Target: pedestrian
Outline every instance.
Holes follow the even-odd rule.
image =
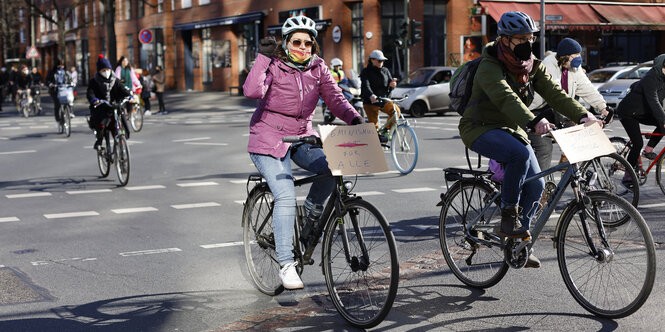
[[[139,76],[139,80],[142,86],[140,96],[145,110],[143,115],[150,116],[151,114],[151,104],[150,99],[152,87],[152,81],[151,76],[147,70],[137,69],[136,71]]]
[[[119,78],[121,83],[131,92],[134,93],[141,85],[135,72],[129,61],[126,57],[122,56],[121,57],[117,64],[115,71],[115,75]]]
[[[74,96],[78,96],[77,95],[76,87],[78,86],[78,83],[79,79],[77,70],[75,66],[72,66],[70,69],[69,73],[71,78]]]
[[[646,73],[644,77],[630,86],[630,91],[623,100],[619,103],[617,113],[620,117],[620,121],[630,139],[632,146],[626,160],[635,168],[638,164],[638,159],[641,151],[643,157],[653,160],[658,156],[653,150],[655,146],[660,142],[663,136],[651,136],[643,152],[644,141],[641,133],[640,124],[655,126],[653,133],[665,134],[665,111],[663,105],[663,100],[665,96],[665,54],[661,54],[655,58],[652,68]],[[624,180],[628,180],[628,176],[624,176]]]
[[[388,60],[380,50],[373,50],[370,55],[367,66],[362,70],[360,75],[361,81],[361,96],[363,100],[364,109],[366,113],[368,121],[373,123],[378,131],[378,117],[379,111],[386,113],[390,118],[395,112],[392,101],[387,102],[381,106],[378,106],[379,98],[387,98],[396,85],[396,80],[387,68],[383,66],[385,61]],[[383,143],[388,141],[387,135],[393,123],[389,123],[385,132],[379,133],[379,138]],[[399,107],[396,107],[399,113]]]
[[[164,101],[163,96],[165,85],[165,74],[161,66],[157,65],[155,68],[155,73],[152,77],[152,81],[154,82],[154,89],[156,96],[158,100],[159,108],[159,112],[156,114],[160,114],[164,115],[169,113],[165,109]]]
[[[544,188],[544,179],[526,182],[526,178],[541,172],[535,154],[529,143],[528,136],[523,128],[533,128],[539,135],[549,131],[553,126],[545,117],[534,124],[535,117],[527,107],[533,102],[533,92],[539,93],[550,106],[577,122],[584,122],[596,120],[594,116],[566,94],[551,78],[546,68],[532,53],[532,46],[536,38],[533,34],[539,30],[530,15],[517,11],[503,13],[497,25],[499,37],[485,47],[474,78],[470,98],[459,124],[460,135],[466,147],[479,154],[504,164],[504,176],[501,188],[501,222],[498,234],[503,237],[514,238],[523,238],[531,236],[529,230],[531,221]],[[530,253],[525,267],[540,268],[540,261]]]
[[[293,252],[293,232],[296,209],[296,196],[291,168],[291,160],[304,169],[317,174],[331,174],[322,148],[308,143],[285,144],[281,139],[285,136],[319,136],[312,126],[312,121],[318,100],[322,98],[333,114],[350,125],[365,122],[343,96],[324,61],[318,56],[320,49],[315,39],[317,35],[316,24],[313,20],[304,16],[295,16],[287,19],[281,28],[282,40],[279,44],[272,36],[261,39],[257,57],[243,86],[245,97],[261,100],[251,119],[248,151],[255,166],[265,179],[274,196],[273,224],[275,237],[276,260],[281,267],[279,274],[283,286],[287,289],[300,289],[304,287],[297,270]],[[319,236],[310,236],[318,233],[326,222],[318,220],[323,211],[323,204],[334,188],[335,183],[333,177],[323,177],[313,182],[304,204],[307,217],[300,239],[305,245],[304,261],[310,258]]]
[[[20,74],[18,72],[17,67],[16,65],[12,65],[9,72],[8,77],[9,88],[9,92],[11,95],[11,100],[12,102],[16,102],[16,95],[17,89],[16,84],[16,80]]]
[[[0,70],[0,113],[2,110],[2,104],[4,103],[6,94],[5,93],[5,89],[7,89],[8,85],[8,77],[7,68],[5,67],[1,67]]]

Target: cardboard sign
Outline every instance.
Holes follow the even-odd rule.
[[[571,163],[576,163],[582,161],[590,160],[594,158],[616,152],[616,150],[600,126],[596,121],[554,131],[551,132],[554,138],[559,145],[562,151]]]
[[[319,130],[323,144],[323,148],[329,167],[334,175],[350,175],[374,173],[387,171],[387,166],[384,154],[379,141],[376,129],[373,123],[367,123],[351,126],[319,125]]]

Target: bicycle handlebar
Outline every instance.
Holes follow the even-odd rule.
[[[296,136],[286,136],[282,138],[282,141],[286,143],[299,143],[299,142],[312,144],[313,145],[322,145],[321,139],[319,137],[313,136],[306,136],[302,137]]]
[[[100,99],[99,98],[99,103],[92,106],[95,108],[96,108],[101,105],[104,104],[108,106],[113,108],[115,104],[113,104],[106,100]],[[126,97],[120,102],[116,104],[119,106],[122,106],[126,104],[129,100],[134,99],[130,96]]]

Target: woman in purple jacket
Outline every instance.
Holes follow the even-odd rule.
[[[315,39],[317,35],[314,21],[304,16],[297,16],[287,19],[282,28],[282,42],[279,46],[273,37],[264,38],[260,41],[259,54],[243,86],[245,97],[261,100],[251,119],[248,151],[253,162],[268,184],[274,197],[273,219],[277,258],[281,267],[280,276],[283,286],[287,289],[302,289],[303,284],[297,272],[293,254],[292,237],[295,217],[296,195],[292,176],[291,159],[300,167],[316,174],[331,174],[322,148],[304,143],[291,144],[282,142],[283,136],[319,136],[312,126],[312,120],[318,100],[322,98],[333,114],[348,124],[358,124],[365,122],[344,97],[323,60],[317,56],[319,47]],[[323,204],[334,188],[334,181],[332,177],[313,182],[304,205],[307,210],[307,220],[300,239],[307,239],[317,223],[323,209]],[[311,243],[304,243],[307,249],[305,255],[311,255],[316,239]]]

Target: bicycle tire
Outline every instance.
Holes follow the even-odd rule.
[[[59,115],[58,126],[58,134],[62,134],[64,131],[64,125],[63,118],[64,120],[63,113],[64,113],[63,106],[61,103],[57,111]]]
[[[602,191],[587,192],[590,202],[583,211],[576,202],[571,202],[562,213],[557,225],[558,230],[556,234],[557,256],[560,271],[567,287],[573,297],[583,308],[597,316],[614,319],[628,316],[638,310],[647,299],[652,289],[655,277],[655,268],[656,260],[653,239],[646,222],[636,209],[626,201],[613,194]],[[593,242],[599,250],[606,249],[608,259],[598,260],[592,256],[584,235],[582,223],[579,217],[583,212],[586,217]],[[599,218],[603,225],[618,225],[605,227],[605,232],[610,248],[605,248],[600,239],[597,224]],[[620,223],[611,221],[619,214],[618,209],[630,219]],[[616,305],[610,302],[618,301]]]
[[[621,155],[622,157],[626,158],[629,151],[629,147],[626,146],[628,142],[625,138],[616,136],[614,137],[609,138],[611,143],[613,144],[615,148],[617,153]]]
[[[259,291],[267,295],[273,296],[279,294],[284,291],[279,275],[280,267],[275,249],[275,243],[274,232],[272,222],[272,207],[274,203],[273,195],[267,185],[257,185],[250,193],[245,203],[242,217],[243,235],[243,243],[248,270],[254,284]]]
[[[130,174],[130,152],[125,137],[121,134],[117,139],[115,150],[115,161],[117,176],[120,183],[120,186],[124,186],[128,183]]]
[[[21,108],[21,112],[25,118],[29,118],[30,114],[30,105],[26,104],[24,106],[22,101],[21,105],[22,104]]]
[[[588,169],[595,172],[598,176],[596,183],[599,187],[629,201],[633,206],[637,207],[639,203],[640,190],[639,189],[639,180],[635,171],[631,166],[626,159],[617,153],[613,153],[608,155],[595,158],[585,162],[581,165],[580,169],[584,175]],[[624,185],[624,178],[627,173],[629,177],[629,185]]]
[[[391,155],[396,168],[401,174],[408,174],[415,168],[418,158],[418,143],[416,134],[412,127],[405,123],[402,123],[392,130],[391,147]]]
[[[664,195],[665,193],[665,184],[663,181],[665,180],[664,175],[665,170],[663,169],[663,165],[665,162],[665,153],[664,153],[657,159],[656,164],[656,181],[660,188]]]
[[[327,224],[323,241],[322,258],[324,275],[331,300],[341,316],[353,326],[361,328],[371,328],[381,323],[392,307],[397,292],[399,277],[399,265],[395,240],[388,223],[385,218],[377,208],[368,202],[361,199],[356,199],[345,202],[346,213],[340,220],[332,215]],[[371,261],[363,257],[363,244]]]
[[[102,178],[106,178],[109,175],[110,171],[110,165],[108,156],[108,152],[106,147],[102,145],[97,151],[97,155],[98,167],[100,171],[101,175]]]
[[[143,110],[141,106],[137,104],[133,104],[130,116],[130,121],[129,121],[133,131],[136,132],[142,131],[141,130],[143,126],[144,117]]]
[[[455,276],[463,283],[471,287],[481,289],[488,288],[497,284],[505,275],[510,266],[505,262],[501,239],[492,234],[494,227],[500,226],[500,200],[490,201],[497,191],[490,184],[480,181],[458,181],[446,192],[440,215],[439,226],[439,235],[442,252],[447,264]],[[475,226],[479,230],[473,229],[467,235],[464,231],[468,221],[475,219],[488,204],[494,205],[488,209],[488,215],[482,217]],[[477,242],[470,237],[474,230],[476,239],[482,235],[484,242]]]
[[[63,132],[65,136],[66,137],[70,137],[71,133],[71,107],[68,105],[63,105],[63,110],[64,110],[62,114],[63,118]]]

